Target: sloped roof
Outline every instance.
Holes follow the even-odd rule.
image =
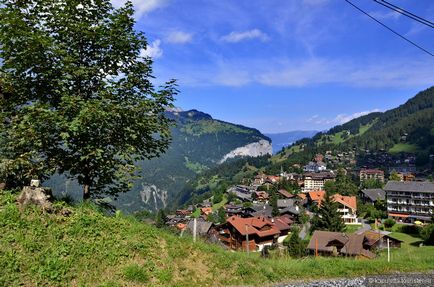
[[[334,194],[332,197],[332,199],[336,202],[343,204],[343,205],[355,210],[357,209],[357,201],[356,196],[343,196],[339,194]]]
[[[281,190],[278,190],[278,193],[287,198],[291,198],[295,196],[294,195],[283,189],[279,189]]]
[[[274,223],[276,227],[277,228],[281,231],[289,230],[291,227],[289,226],[293,223],[292,220],[286,217],[275,217],[271,220],[274,220]]]
[[[362,193],[366,195],[367,197],[373,201],[380,200],[385,200],[385,194],[386,194],[384,190],[382,189],[366,189],[362,190]]]
[[[377,169],[361,169],[360,173],[361,171],[361,173],[372,174],[384,174],[384,171]]]
[[[385,191],[393,191],[414,192],[425,192],[434,193],[434,183],[432,182],[424,181],[426,182],[408,181],[410,182],[389,181],[384,188]]]
[[[270,221],[264,217],[260,217],[242,218],[234,216],[228,218],[227,223],[231,225],[243,236],[247,234],[251,235],[255,234],[260,237],[264,237],[272,235],[276,235],[280,234],[280,230]]]
[[[201,220],[197,220],[197,233],[200,235],[206,235],[211,227],[212,227],[213,223],[211,222]],[[187,226],[187,229],[191,232],[193,232],[194,226],[194,220],[190,220]]]
[[[282,208],[291,207],[295,205],[295,201],[291,199],[279,199],[278,198],[277,203],[278,208]]]
[[[318,205],[321,205],[321,203],[323,200],[326,193],[325,191],[310,191],[312,192],[308,192],[308,194],[311,200],[317,202]]]
[[[362,234],[352,234],[348,235],[344,233],[337,232],[321,231],[315,231],[311,239],[307,248],[311,250],[316,250],[317,247],[319,252],[333,252],[334,246],[330,243],[335,243],[339,242],[343,244],[343,246],[339,253],[354,256],[364,256],[368,258],[374,258],[375,254],[363,248],[363,244],[366,237]]]
[[[330,241],[338,241],[344,244],[348,241],[348,236],[344,233],[338,232],[320,231],[316,230],[313,234],[307,248],[311,250],[315,250],[317,246],[319,252],[320,251],[331,252],[333,251],[333,246],[329,246]]]
[[[374,245],[377,241],[384,237],[388,238],[395,241],[402,242],[401,240],[393,238],[389,236],[390,232],[385,233],[385,232],[380,231],[367,230],[362,234],[365,238],[367,244],[370,246]]]

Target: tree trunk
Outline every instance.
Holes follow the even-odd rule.
[[[83,200],[89,200],[90,198],[90,189],[89,191],[90,186],[88,184],[84,184],[83,189]]]

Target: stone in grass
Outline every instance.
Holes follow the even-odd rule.
[[[29,205],[33,205],[40,206],[43,210],[48,211],[52,211],[52,201],[53,197],[50,189],[39,187],[39,184],[33,181],[32,182],[32,186],[28,186],[24,187],[20,195],[18,196],[17,201],[20,207],[23,208]]]

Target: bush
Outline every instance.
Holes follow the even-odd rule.
[[[433,223],[426,226],[422,229],[420,233],[421,237],[424,241],[425,244],[430,245],[434,245],[434,225]]]
[[[414,225],[400,225],[397,230],[402,233],[419,236],[421,232],[421,227]]]
[[[392,228],[396,223],[394,220],[389,218],[390,219],[386,219],[384,222],[384,226],[387,228]]]

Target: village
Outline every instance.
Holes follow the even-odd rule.
[[[422,226],[431,222],[433,214],[434,200],[434,183],[418,177],[405,169],[398,172],[394,170],[386,178],[384,170],[369,168],[332,170],[327,167],[336,164],[338,159],[351,164],[352,158],[350,154],[332,157],[331,153],[325,155],[317,154],[309,163],[302,167],[303,173],[286,172],[282,169],[278,175],[271,175],[260,172],[246,185],[235,185],[228,188],[221,199],[216,200],[212,197],[196,205],[190,205],[164,218],[164,223],[181,236],[191,235],[195,239],[200,237],[209,242],[216,243],[229,250],[248,252],[259,252],[266,255],[270,249],[284,250],[288,245],[292,233],[296,232],[296,236],[304,243],[305,254],[315,256],[343,256],[370,259],[375,258],[378,251],[388,248],[400,248],[402,241],[392,237],[387,227],[396,223],[409,226]],[[321,209],[327,200],[327,196],[344,227],[341,231],[329,231],[333,228],[315,228],[312,223],[316,218],[321,218]],[[325,190],[339,180],[339,176],[349,177],[351,172],[357,177],[360,183],[357,194],[348,194],[330,193]],[[368,217],[365,210],[378,208],[381,215]],[[368,182],[375,183],[377,188],[364,188]],[[288,191],[281,186],[289,186]]]

